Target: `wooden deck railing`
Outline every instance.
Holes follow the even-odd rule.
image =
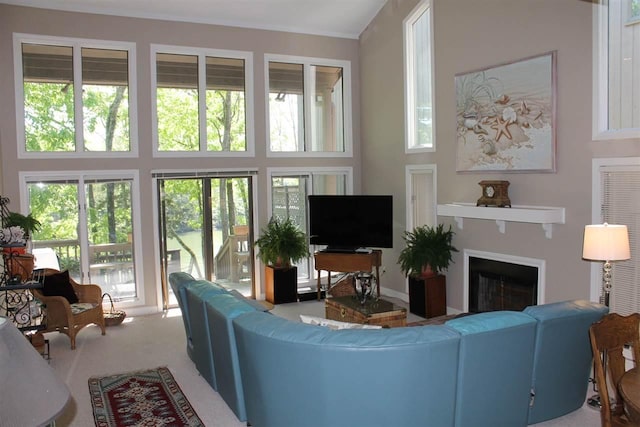
[[[246,234],[235,234],[228,237],[220,248],[215,257],[215,261],[216,269],[215,274],[217,279],[229,279],[232,283],[244,278],[250,278],[249,261],[250,254],[248,237],[248,229]]]

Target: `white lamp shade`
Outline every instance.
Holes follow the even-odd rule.
[[[630,248],[628,234],[628,230],[626,225],[616,225],[604,223],[604,224],[589,225],[585,226],[583,246],[583,258],[588,260],[607,261],[626,260],[630,258]]]
[[[0,316],[0,426],[45,426],[52,422],[63,410],[70,398],[70,392],[66,385],[17,328],[5,317]]]

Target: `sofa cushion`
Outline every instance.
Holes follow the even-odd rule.
[[[191,331],[191,327],[189,322],[188,309],[186,298],[186,288],[196,280],[190,274],[183,272],[173,272],[169,274],[169,282],[182,314],[182,317],[187,343],[186,347],[188,356],[193,360],[193,344]]]
[[[536,321],[532,317],[520,312],[500,311],[478,314],[449,320],[445,324],[461,333],[455,423],[455,427],[465,427],[526,426],[530,391]],[[498,409],[496,402],[501,402]]]
[[[454,418],[456,378],[460,335],[445,325],[372,330],[348,329],[335,331],[288,320],[262,312],[244,313],[233,321],[240,363],[248,420],[255,426],[328,426],[335,427],[370,426],[452,426]]]
[[[245,313],[254,312],[256,308],[237,297],[230,294],[221,294],[208,299],[205,304],[213,358],[217,391],[236,415],[240,421],[246,421],[246,411],[237,351],[235,336],[233,331],[232,320]]]
[[[71,283],[68,270],[66,270],[61,272],[47,275],[44,278],[44,282],[42,290],[43,295],[48,296],[61,296],[67,299],[70,304],[74,304],[80,302]]]
[[[215,375],[214,360],[212,356],[213,352],[212,344],[210,340],[210,336],[205,305],[206,301],[219,295],[229,295],[229,293],[220,285],[204,280],[195,280],[186,289],[187,314],[189,318],[189,322],[193,344],[192,359],[203,378],[217,391]]]
[[[532,381],[533,403],[529,410],[529,425],[561,416],[580,408],[584,403],[589,385],[588,381],[592,366],[592,355],[588,331],[591,324],[601,319],[609,311],[606,306],[584,300],[574,300],[527,307],[524,312],[537,320],[537,324]]]

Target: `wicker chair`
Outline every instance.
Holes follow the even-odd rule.
[[[600,398],[601,408],[601,423],[603,427],[635,426],[625,415],[623,400],[618,389],[620,381],[625,372],[625,359],[623,355],[623,347],[628,344],[631,348],[635,361],[640,360],[640,314],[636,313],[626,316],[621,316],[615,313],[610,313],[590,327],[590,338],[594,360],[596,382]],[[609,383],[613,392],[613,396],[609,395]]]
[[[100,327],[103,335],[105,335],[105,321],[103,315],[101,289],[98,285],[92,284],[79,284],[70,278],[70,282],[79,300],[78,304],[70,304],[66,298],[61,296],[46,296],[38,289],[33,290],[34,297],[41,301],[45,307],[46,313],[46,328],[41,332],[52,332],[57,331],[69,336],[71,343],[71,349],[76,349],[76,335],[83,328],[91,324],[95,324]],[[43,271],[45,276],[59,272],[57,270],[47,269]]]

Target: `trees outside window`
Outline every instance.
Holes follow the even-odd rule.
[[[14,46],[21,54],[21,61],[16,64],[16,73],[21,84],[16,89],[17,96],[24,101],[18,104],[19,153],[23,157],[61,157],[78,156],[87,157],[107,154],[118,156],[129,156],[135,154],[137,149],[135,129],[131,125],[135,111],[135,100],[131,96],[135,82],[132,77],[134,45],[127,43],[30,36],[23,35],[15,38]]]
[[[154,83],[155,89],[155,107],[156,155],[190,154],[194,155],[220,153],[240,153],[249,154],[253,151],[252,132],[253,125],[250,101],[252,96],[251,73],[251,54],[239,52],[203,50],[165,46],[152,46],[155,63]]]
[[[347,155],[351,154],[350,78],[350,63],[345,61],[272,55],[266,55],[266,67],[268,86],[268,150],[271,155],[280,155],[291,154],[298,155],[327,153],[327,155]]]

